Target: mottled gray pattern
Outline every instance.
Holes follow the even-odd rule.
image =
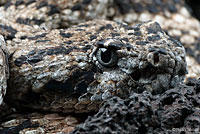
[[[200,34],[199,30],[199,22],[192,17],[187,9],[184,5],[184,1],[165,0],[159,1],[154,0],[152,1],[143,0],[139,1],[129,0],[101,0],[97,1],[85,0],[50,0],[46,1],[40,0],[13,0],[0,7],[0,33],[5,39],[7,51],[1,44],[2,63],[0,67],[1,73],[0,85],[2,86],[0,100],[2,101],[7,88],[7,94],[5,98],[6,103],[22,111],[40,111],[70,113],[81,113],[93,111],[97,111],[102,101],[114,96],[119,96],[126,99],[133,92],[141,93],[145,90],[149,91],[153,94],[159,94],[172,87],[183,80],[187,71],[186,69],[185,50],[179,42],[168,36],[164,32],[161,27],[171,36],[175,37],[182,42],[188,52],[192,52],[194,57],[198,57],[199,53],[195,43]],[[195,63],[189,66],[189,76],[196,77],[199,72]],[[104,20],[105,19],[121,22],[125,22],[133,26]],[[7,85],[8,71],[11,73]],[[9,71],[6,57],[9,57]],[[3,114],[8,109],[1,107],[4,111]],[[159,24],[154,21],[149,21],[149,19],[156,20]],[[72,27],[75,23],[80,25]],[[69,28],[70,29],[55,29],[58,28]],[[92,20],[97,18],[102,20]],[[89,19],[94,21],[87,22]],[[3,37],[1,40],[4,45]],[[44,122],[43,127],[46,122],[41,118]],[[25,124],[19,123],[20,126]],[[14,122],[18,122],[17,118]]]
[[[123,97],[127,97],[132,92],[141,92],[145,90],[151,91],[155,94],[160,93],[166,90],[170,87],[174,87],[178,82],[183,80],[186,72],[185,51],[183,46],[178,42],[167,36],[161,28],[159,24],[155,22],[148,22],[136,25],[135,27],[131,27],[125,24],[101,20],[94,20],[74,27],[67,30],[62,29],[49,31],[47,30],[38,30],[25,38],[21,40],[12,41],[8,48],[11,54],[12,49],[16,48],[9,61],[10,65],[10,78],[8,82],[7,101],[11,106],[18,108],[28,108],[37,110],[68,113],[72,112],[79,113],[94,111],[98,110],[98,106],[102,101],[115,95]],[[66,42],[72,41],[70,45]],[[139,37],[136,33],[140,33]]]

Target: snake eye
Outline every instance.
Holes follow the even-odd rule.
[[[116,52],[110,49],[104,48],[99,48],[97,52],[97,58],[100,64],[104,65],[102,66],[110,67],[114,66],[117,62],[118,57],[117,56]]]

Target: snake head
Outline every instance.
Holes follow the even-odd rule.
[[[165,34],[158,23],[151,21],[139,24],[133,27],[125,24],[111,21],[99,20],[93,20],[73,27],[69,29],[45,30],[37,30],[29,35],[24,37],[19,41],[13,42],[11,48],[17,48],[10,61],[10,77],[8,84],[9,90],[7,94],[9,97],[8,101],[16,107],[22,107],[46,111],[53,111],[66,113],[73,112],[85,112],[97,110],[99,105],[105,100],[113,96],[119,96],[126,99],[132,92],[136,92],[140,93],[144,91],[149,91],[155,94],[159,94],[172,87],[176,86],[176,84],[182,81],[186,72],[185,51],[183,46],[178,42]]]
[[[150,21],[135,26],[126,31],[128,35],[127,38],[109,38],[100,41],[95,44],[96,48],[90,56],[92,61],[101,71],[95,73],[95,81],[88,86],[86,95],[91,94],[91,100],[94,101],[106,100],[106,99],[116,95],[124,98],[128,96],[131,92],[135,92],[140,93],[144,91],[149,91],[154,94],[158,94],[163,92],[168,89],[177,86],[175,85],[184,80],[184,76],[187,72],[186,64],[185,59],[185,50],[183,46],[177,41],[166,35],[157,22]]]

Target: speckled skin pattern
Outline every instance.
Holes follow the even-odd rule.
[[[44,1],[40,0],[13,0],[0,8],[0,33],[4,36],[8,50],[10,65],[10,78],[8,82],[8,88],[6,100],[9,104],[19,109],[33,109],[41,111],[45,111],[62,112],[66,113],[71,112],[87,112],[97,110],[100,103],[111,96],[117,95],[123,97],[132,92],[140,92],[148,90],[156,94],[176,85],[176,83],[182,80],[186,72],[185,53],[183,47],[176,41],[164,34],[157,23],[150,22],[138,25],[139,31],[123,24],[106,21],[97,21],[87,22],[88,26],[80,23],[97,18],[102,19],[108,19],[127,23],[133,26],[137,23],[147,21],[151,19],[155,20],[160,23],[162,27],[170,35],[181,41],[191,56],[186,59],[191,58],[194,62],[189,68],[189,76],[196,77],[199,72],[196,66],[191,69],[196,63],[199,54],[198,50],[199,22],[193,18],[185,7],[183,1],[172,0],[166,1],[154,1],[106,0],[97,1],[85,0],[61,0],[57,1],[53,0]],[[111,67],[101,61],[97,58],[101,52],[97,50],[106,51],[101,47],[114,51],[113,55],[117,55],[117,62],[112,63]],[[77,24],[81,24],[67,30],[57,30],[49,31],[50,29],[61,28],[66,28]],[[148,33],[151,24],[155,31]],[[109,25],[112,24],[112,29]],[[3,70],[8,71],[8,69]]]
[[[49,31],[39,29],[30,35],[19,40],[13,40],[8,46],[10,53],[15,49],[9,61],[10,65],[10,78],[8,82],[7,102],[14,107],[19,108],[28,108],[45,111],[69,113],[72,112],[79,113],[97,110],[99,105],[102,101],[115,95],[125,97],[132,92],[140,92],[147,90],[156,94],[164,91],[171,87],[175,87],[178,82],[183,80],[186,72],[185,51],[183,46],[179,43],[166,35],[157,22],[149,22],[140,24],[133,27],[124,24],[101,20],[94,20],[65,30],[63,29]]]
[[[8,53],[5,43],[3,36],[0,35],[0,106],[6,93],[7,87],[7,80],[9,76],[8,65],[8,61],[7,57],[8,59],[7,55]]]
[[[60,1],[52,0],[45,1],[41,0],[13,0],[4,5],[6,6],[0,8],[2,18],[6,19],[8,21],[13,21],[17,24],[7,27],[7,31],[12,31],[12,34],[9,34],[8,39],[12,39],[17,31],[13,30],[21,24],[25,27],[28,25],[36,25],[46,29],[65,28],[90,20],[97,19],[103,19],[114,20],[120,22],[125,22],[133,26],[138,23],[153,20],[157,21],[166,32],[171,36],[178,40],[183,44],[186,49],[187,56],[186,60],[188,64],[188,73],[186,78],[191,77],[199,78],[200,72],[200,63],[199,59],[200,55],[199,39],[200,33],[200,22],[191,15],[190,11],[185,4],[184,0],[151,0],[153,1],[145,0],[94,0],[96,1],[88,0],[58,0]],[[8,29],[11,27],[12,29]]]

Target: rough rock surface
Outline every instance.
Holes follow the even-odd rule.
[[[106,102],[96,115],[90,117],[82,124],[78,125],[72,133],[80,134],[91,133],[118,133],[120,134],[133,132],[137,134],[142,133],[153,133],[157,134],[162,133],[200,133],[200,97],[200,79],[198,80],[191,80],[185,84],[182,84],[175,88],[171,89],[160,95],[153,95],[150,93],[145,91],[141,94],[133,93],[130,97],[125,100],[120,99],[119,97],[115,97]]]

